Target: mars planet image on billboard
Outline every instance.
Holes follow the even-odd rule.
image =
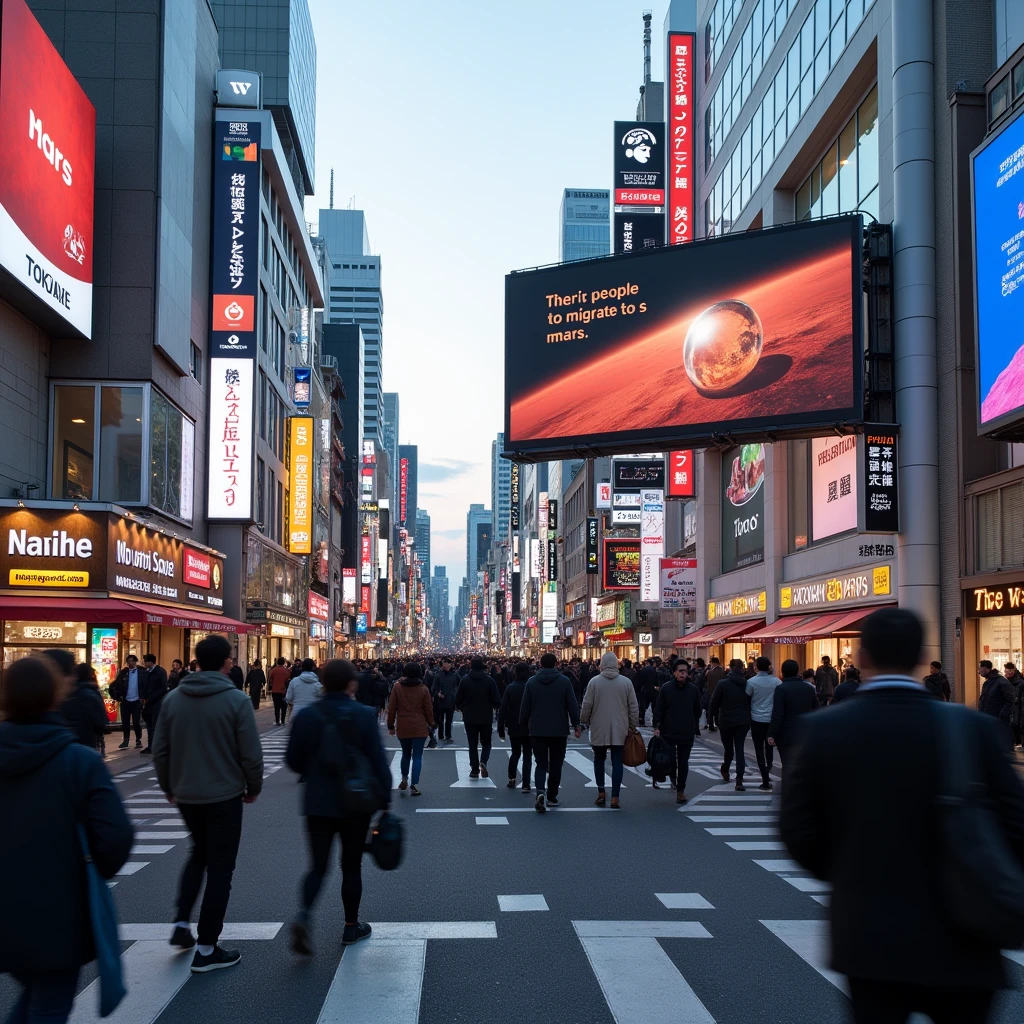
[[[711,394],[726,391],[742,382],[756,367],[761,354],[763,341],[763,328],[757,313],[747,304],[738,300],[723,300],[712,305],[695,318],[687,332],[683,348],[683,358],[687,376],[700,391]]]

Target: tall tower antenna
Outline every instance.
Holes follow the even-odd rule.
[[[645,88],[651,81],[651,44],[652,36],[651,32],[652,14],[652,10],[645,10],[643,13],[644,31],[643,36],[644,64],[643,79]]]

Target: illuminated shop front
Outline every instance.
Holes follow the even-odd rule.
[[[707,624],[694,632],[677,638],[673,646],[689,654],[699,654],[707,659],[716,655],[725,666],[732,658],[746,659],[761,656],[763,647],[760,642],[747,642],[746,637],[765,625],[765,613],[767,605],[767,593],[764,589],[712,599],[707,602]]]
[[[1013,663],[1020,671],[1024,664],[1024,572],[1015,575],[1009,573],[1001,574],[999,580],[986,583],[977,582],[971,587],[965,579],[963,593],[965,616],[962,643],[963,659],[964,699],[968,704],[976,700],[982,682],[977,669],[981,660],[991,661],[995,669],[1002,672],[1006,663]]]

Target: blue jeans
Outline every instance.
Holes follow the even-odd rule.
[[[426,737],[417,737],[419,738],[400,739],[402,754],[400,765],[402,778],[407,778],[409,774],[410,758],[412,763],[412,785],[417,785],[419,780],[422,766],[423,749],[426,741]]]
[[[7,1019],[6,1024],[64,1024],[70,1014],[76,990],[79,970],[75,968],[61,971],[17,972],[13,975],[22,988],[22,993]]]
[[[612,766],[612,797],[619,797],[624,771],[623,760],[623,745],[613,745],[610,747]],[[605,764],[607,747],[593,747],[594,758],[595,780],[600,791],[605,791]]]

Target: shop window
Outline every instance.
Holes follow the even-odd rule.
[[[1015,102],[1024,94],[1024,59],[1013,68],[1012,75],[1012,101]]]
[[[143,387],[101,386],[100,391],[99,492],[98,497],[100,501],[136,504],[142,502]]]
[[[262,599],[261,556],[262,552],[262,546],[258,538],[250,534],[247,538],[246,585],[246,600],[257,601]]]
[[[92,500],[94,491],[95,409],[95,388],[91,386],[55,386],[53,401],[53,444],[51,497],[61,499]]]
[[[810,444],[807,439],[790,441],[789,450],[788,481],[789,485],[788,503],[789,511],[789,548],[791,552],[801,550],[808,546],[810,538]]]
[[[152,400],[150,414],[150,505],[179,519],[192,520],[191,496],[194,463],[191,453],[194,446],[194,425],[156,389],[151,389]]]

